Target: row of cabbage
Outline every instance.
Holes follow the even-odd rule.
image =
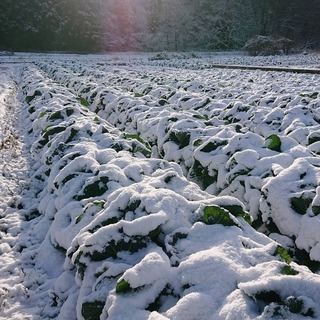
[[[234,71],[230,73],[221,70],[201,71],[179,71],[129,67],[120,68],[102,64],[97,71],[96,60],[86,65],[81,60],[77,62],[63,61],[59,63],[39,62],[39,66],[53,77],[75,91],[89,108],[132,138],[140,140],[150,151],[150,155],[179,163],[185,175],[213,195],[232,195],[241,200],[253,218],[254,227],[270,235],[289,249],[296,260],[306,264],[313,270],[318,270],[320,258],[320,237],[317,231],[319,227],[320,197],[319,181],[320,125],[318,76],[254,71]]]
[[[216,52],[185,54],[161,52],[150,56],[147,63],[150,65],[166,67],[194,69],[205,69],[214,67],[216,65],[240,65],[263,66],[271,66],[289,68],[320,69],[320,56],[316,53],[303,53],[288,55],[253,56],[248,56],[247,54],[239,52],[223,53],[214,53]]]
[[[211,52],[177,53],[171,52],[159,52],[157,53],[113,53],[98,55],[94,55],[89,57],[81,55],[65,55],[63,60],[86,60],[89,64],[98,62],[100,66],[104,64],[115,66],[130,66],[134,65],[143,67],[147,65],[153,67],[200,70],[211,69],[218,65],[255,66],[261,66],[287,68],[310,69],[320,70],[320,57],[318,53],[307,52],[303,53],[288,55],[258,56],[250,56],[240,52],[223,53]],[[57,56],[48,54],[46,56],[54,59]]]
[[[41,199],[37,214],[27,217],[41,225],[41,221],[50,221],[46,240],[65,256],[64,270],[55,281],[55,291],[51,292],[53,313],[60,319],[196,319],[239,317],[256,319],[276,314],[293,317],[319,316],[319,279],[306,268],[294,263],[284,248],[256,231],[246,222],[251,220],[239,200],[228,196],[215,197],[199,189],[197,185],[187,180],[177,164],[161,159],[144,157],[147,147],[136,139],[127,139],[123,133],[81,104],[81,99],[66,88],[52,81],[36,68],[30,66],[23,70],[21,85],[25,101],[24,110],[28,135],[35,140],[31,148],[31,153],[39,168],[33,177],[46,187],[39,195]],[[41,266],[52,261],[37,261]],[[235,299],[240,303],[234,304]]]

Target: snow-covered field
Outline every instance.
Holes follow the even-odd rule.
[[[157,319],[194,320],[239,319],[320,319],[320,74],[223,69],[211,68],[215,64],[279,65],[318,69],[320,65],[320,58],[316,54],[272,57],[248,57],[241,54],[132,54],[102,55],[18,54],[11,57],[0,57],[0,157],[0,319],[74,319],[153,320]]]

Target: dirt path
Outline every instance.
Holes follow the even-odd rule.
[[[2,73],[1,71],[8,68],[0,68],[0,191],[1,203],[0,207],[2,211],[7,207],[8,201],[10,202],[13,195],[21,193],[23,181],[21,174],[25,165],[25,160],[22,154],[23,142],[20,137],[16,127],[17,127],[19,103],[16,98],[17,86],[15,82],[8,72]]]
[[[24,275],[20,266],[19,252],[16,252],[17,236],[21,231],[21,218],[19,210],[16,205],[26,183],[27,173],[27,160],[23,152],[23,142],[18,130],[18,112],[20,105],[16,96],[18,89],[14,79],[17,69],[15,68],[9,69],[1,66],[0,71],[0,200],[0,301],[0,316],[16,318],[14,310],[18,308],[18,301],[21,301],[21,297],[27,297],[27,289],[22,284]]]
[[[41,312],[34,312],[34,308],[37,308],[37,302],[33,293],[36,289],[35,283],[39,282],[42,273],[35,270],[32,264],[34,246],[40,245],[42,238],[35,242],[33,233],[35,225],[30,222],[26,218],[29,212],[38,204],[35,194],[40,191],[34,187],[30,176],[32,161],[30,157],[28,144],[24,136],[24,120],[21,114],[21,104],[17,97],[19,90],[17,83],[19,75],[19,66],[15,65],[11,67],[0,67],[0,74],[0,319],[35,319],[33,315]]]

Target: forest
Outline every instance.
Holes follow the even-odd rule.
[[[0,4],[0,50],[47,52],[45,51],[78,52],[145,51],[234,50],[242,48],[246,41],[257,35],[280,37],[286,37],[293,40],[297,48],[312,49],[319,47],[320,33],[320,0],[163,0],[22,0],[2,0]]]

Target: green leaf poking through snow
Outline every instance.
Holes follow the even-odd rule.
[[[96,320],[100,319],[100,315],[102,314],[103,308],[105,303],[101,301],[95,301],[93,302],[84,302],[82,305],[81,313],[84,319],[87,320]]]
[[[127,139],[135,139],[142,143],[142,144],[146,144],[144,140],[140,138],[141,137],[137,134],[134,134],[124,133],[124,137]]]
[[[292,275],[292,276],[300,274],[299,273],[299,272],[295,270],[290,266],[288,265],[286,265],[282,267],[281,272],[282,274],[287,275]]]
[[[89,103],[87,100],[81,97],[78,98],[78,99],[83,106],[88,107],[89,107],[90,104]]]
[[[320,206],[316,205],[314,206],[312,206],[312,211],[314,215],[318,215],[320,212]]]
[[[29,105],[30,103],[36,96],[40,96],[42,95],[41,91],[37,90],[36,90],[32,96],[26,96],[25,100]]]
[[[209,225],[214,224],[221,224],[225,226],[237,226],[237,225],[230,216],[229,212],[225,209],[221,207],[213,205],[212,206],[208,206],[204,208],[204,213],[200,221],[204,223]]]
[[[267,146],[269,149],[274,151],[281,152],[281,141],[279,137],[275,134],[273,134],[266,138]]]
[[[131,291],[132,291],[132,289],[130,285],[126,280],[122,279],[121,281],[117,283],[116,288],[116,293],[127,293]]]
[[[77,224],[82,220],[83,216],[83,214],[79,214],[81,215],[77,216],[75,223]]]
[[[181,149],[189,145],[190,141],[190,137],[191,137],[190,133],[181,131],[171,131],[170,135],[169,136],[169,140],[174,142],[175,143],[179,146],[179,149]]]
[[[289,264],[291,261],[292,263],[292,259],[290,255],[286,249],[279,245],[278,245],[273,255],[274,256],[280,255],[280,256],[285,262]]]
[[[241,216],[239,217],[243,217],[244,220],[251,225],[252,224],[252,220],[250,215],[246,212],[245,212],[241,206],[237,205],[220,205],[224,208],[227,209],[230,213],[236,217]]]
[[[290,203],[291,201],[291,206],[294,210],[296,212],[302,215],[306,214],[308,208],[312,202],[313,199],[311,198],[303,198],[302,196],[300,197],[295,197],[291,198]]]

